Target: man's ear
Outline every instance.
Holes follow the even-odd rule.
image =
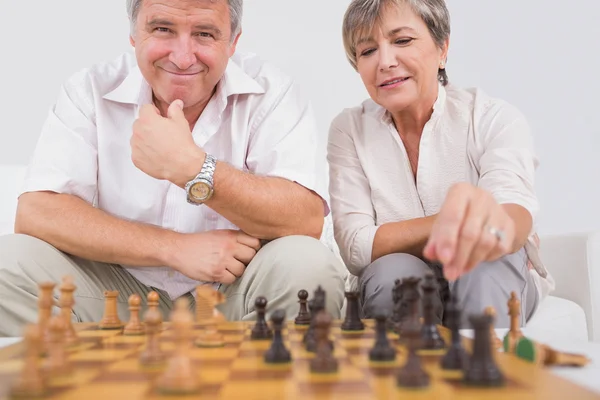
[[[135,47],[135,41],[132,35],[129,36],[129,41],[132,47]]]
[[[241,29],[240,31],[230,46],[229,51],[229,57],[233,56],[236,50],[237,44],[242,33]]]

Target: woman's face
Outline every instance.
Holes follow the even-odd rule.
[[[434,102],[437,97],[438,79],[438,69],[447,56],[448,40],[441,50],[432,38],[424,21],[407,5],[400,6],[390,5],[383,9],[380,21],[369,35],[359,40],[356,47],[357,69],[370,96],[375,102],[391,112],[400,112],[410,107],[417,106],[423,102]]]

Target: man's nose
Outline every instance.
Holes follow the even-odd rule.
[[[196,58],[193,47],[193,43],[189,38],[183,37],[178,39],[174,49],[171,53],[169,58],[171,62],[177,66],[181,70],[186,70],[192,66],[196,62]]]

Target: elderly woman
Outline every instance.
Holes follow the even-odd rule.
[[[496,327],[508,327],[507,302],[514,291],[521,303],[521,324],[528,320],[554,283],[537,258],[537,248],[532,245],[534,219],[538,206],[534,185],[534,174],[537,164],[529,127],[524,117],[516,108],[477,89],[462,89],[449,83],[446,68],[450,31],[449,13],[443,0],[353,0],[349,6],[343,22],[343,40],[348,59],[359,74],[371,98],[354,108],[344,110],[332,123],[329,136],[330,192],[336,242],[351,274],[358,277],[362,315],[370,319],[379,308],[391,309],[395,280],[434,273],[438,280],[438,299],[444,305],[452,292],[463,311],[461,325],[468,326],[468,316],[491,306],[497,310]],[[438,322],[443,322],[443,307],[439,307]]]

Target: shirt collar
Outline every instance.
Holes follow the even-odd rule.
[[[265,93],[265,89],[254,79],[245,72],[235,62],[230,59],[223,76],[217,85],[216,97],[221,101],[225,103],[227,98],[232,95],[243,94],[261,94]],[[152,91],[149,85],[143,76],[137,64],[130,71],[124,80],[114,89],[103,96],[104,99],[127,104],[135,104],[140,105],[150,103]]]

